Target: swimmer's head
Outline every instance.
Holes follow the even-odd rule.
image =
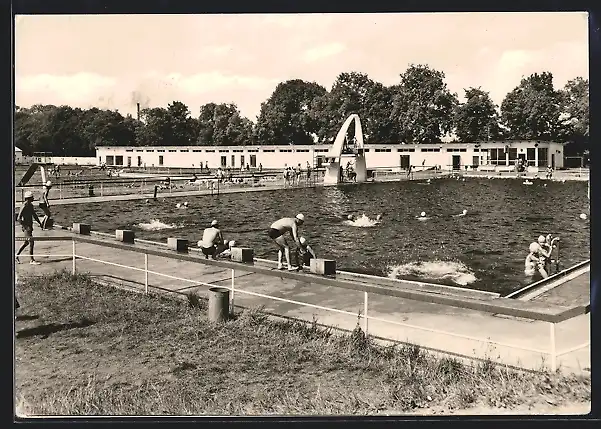
[[[539,249],[539,244],[535,242],[532,242],[529,247],[529,251],[532,253],[537,252]]]
[[[229,244],[228,240],[224,240],[223,245],[228,246]]]
[[[546,239],[544,235],[540,235],[538,238],[538,243],[540,243],[541,244],[546,242]]]
[[[228,246],[231,248],[235,246],[236,244],[237,243],[233,240],[231,240],[230,242],[229,240]]]
[[[182,204],[187,207],[188,206],[188,202],[187,201]]]
[[[355,217],[351,214],[350,213],[347,217],[348,220],[353,220],[354,218]]]
[[[304,215],[301,213],[300,213],[295,216],[297,217],[295,217],[298,222],[303,223],[304,221]]]
[[[146,199],[145,202],[148,203],[149,203],[149,199]]]
[[[212,228],[213,227],[218,226],[218,224],[219,224],[217,220],[213,220],[211,223]]]
[[[45,184],[46,187],[49,188],[52,186],[52,183],[49,179]]]
[[[382,214],[378,214],[376,217],[376,220],[380,220],[382,218]]]
[[[177,203],[176,206],[176,208],[180,208],[181,207],[181,203]]]
[[[464,215],[467,214],[467,210],[465,208],[462,212]]]
[[[426,215],[426,213],[422,211],[420,215],[421,217],[425,217]]]
[[[300,237],[299,241],[301,245],[305,245],[306,243],[306,239],[304,237]]]

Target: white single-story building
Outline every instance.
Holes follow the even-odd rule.
[[[366,144],[364,148],[367,169],[376,169],[381,168],[406,170],[411,166],[419,168],[438,166],[443,170],[477,169],[482,170],[501,170],[514,168],[519,159],[531,169],[544,168],[550,165],[556,168],[563,168],[563,144],[545,141],[493,141],[473,143],[402,144],[395,143],[383,144]],[[240,169],[248,164],[249,168],[280,169],[286,165],[295,167],[299,164],[304,168],[308,162],[313,168],[327,163],[326,157],[332,145],[282,145],[276,146],[195,146],[175,147],[171,146],[155,147],[96,147],[96,165],[134,168],[155,167],[194,168],[207,167],[213,169],[220,167]]]

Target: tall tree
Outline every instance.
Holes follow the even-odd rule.
[[[564,140],[566,136],[566,127],[561,117],[562,109],[562,95],[553,88],[553,75],[549,72],[535,73],[528,77],[521,80],[520,85],[507,94],[501,105],[501,116],[508,129],[508,137],[514,139]]]
[[[578,77],[567,82],[567,83],[561,92],[563,105],[561,117],[569,130],[568,143],[565,149],[566,154],[571,155],[581,155],[589,150],[589,80],[581,77]]]
[[[393,106],[391,114],[391,118],[398,124],[400,136],[404,142],[426,143],[441,142],[441,137],[453,130],[453,111],[458,102],[457,95],[450,92],[444,80],[445,76],[443,72],[432,69],[426,65],[411,65],[401,76],[401,82],[397,89],[393,98]]]
[[[455,132],[459,141],[465,142],[476,141],[493,140],[498,138],[501,131],[499,127],[499,116],[497,112],[497,107],[493,102],[488,93],[478,88],[469,88],[464,90],[466,101],[457,105],[454,112]]]
[[[251,121],[241,115],[236,105],[224,103],[221,104],[209,103],[201,106],[198,122],[199,133],[198,134],[198,144],[210,146],[245,145],[252,144],[253,134],[253,125]]]
[[[180,146],[195,145],[198,139],[198,125],[196,120],[190,116],[190,112],[188,108],[185,104],[178,101],[175,101],[168,105],[167,109],[161,108],[142,109],[141,115],[145,124],[136,130],[136,136],[138,144],[144,146]]]
[[[317,122],[316,117],[310,114],[313,101],[326,93],[325,88],[313,82],[308,82],[298,79],[294,79],[279,84],[266,102],[262,103],[256,126],[256,140],[262,144],[293,144],[302,145],[315,143],[312,136],[317,130]]]

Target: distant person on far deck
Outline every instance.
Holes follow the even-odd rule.
[[[218,249],[224,241],[222,234],[219,228],[219,224],[217,220],[213,220],[210,227],[205,229],[203,232],[203,239],[199,242],[199,246],[206,259],[210,258],[215,259],[218,254]]]
[[[288,267],[288,270],[292,271],[298,269],[291,264],[290,255],[290,249],[287,241],[286,240],[286,233],[290,233],[290,234],[299,247],[301,247],[298,232],[298,227],[304,223],[304,215],[299,213],[295,218],[283,218],[273,223],[268,231],[269,238],[275,243],[278,248],[278,269],[283,269],[282,260],[282,255],[284,253]]]

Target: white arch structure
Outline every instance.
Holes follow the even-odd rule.
[[[341,182],[340,171],[342,151],[348,129],[353,121],[355,126],[355,137],[358,151],[355,154],[355,171],[357,175],[356,182],[365,182],[367,178],[367,174],[364,150],[364,142],[362,128],[359,116],[356,114],[351,114],[344,123],[338,133],[332,147],[328,152],[327,157],[328,164],[326,168],[324,179],[324,184],[337,184]]]

